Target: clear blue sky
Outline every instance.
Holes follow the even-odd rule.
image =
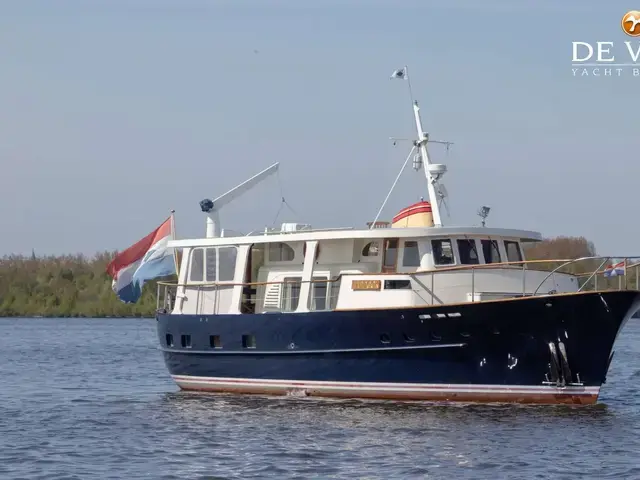
[[[574,78],[571,73],[571,40],[624,42],[619,20],[632,4],[615,1],[505,1],[349,0],[340,1],[198,0],[37,0],[0,3],[0,143],[2,236],[0,254],[37,252],[41,254],[82,253],[125,248],[152,230],[175,208],[178,236],[204,236],[206,222],[197,202],[218,195],[277,160],[281,162],[280,178],[285,196],[298,215],[285,209],[277,221],[298,221],[320,226],[362,226],[374,217],[409,150],[405,143],[393,148],[388,136],[414,137],[413,120],[405,82],[388,79],[393,69],[409,64],[414,92],[421,104],[425,128],[436,138],[455,142],[447,158],[442,147],[431,146],[432,156],[450,167],[445,182],[450,195],[448,224],[478,224],[477,210],[483,203],[492,207],[488,225],[539,230],[546,236],[583,235],[594,241],[599,252],[628,255],[640,252],[637,183],[640,176],[640,122],[634,102],[640,91],[640,78]],[[272,224],[280,203],[280,187],[275,176],[221,211],[223,226],[246,231]],[[408,168],[381,218],[385,219],[427,192],[423,176]]]

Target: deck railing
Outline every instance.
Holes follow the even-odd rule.
[[[186,285],[175,283],[157,282],[157,309],[171,312],[175,303],[178,288],[184,286],[197,290],[196,304],[200,305],[206,295],[213,296],[213,303],[216,311],[220,292],[241,285],[249,294],[243,296],[240,313],[252,313],[257,305],[264,305],[267,297],[267,287],[271,285],[280,285],[278,305],[286,307],[277,309],[263,308],[263,311],[295,311],[300,301],[306,301],[309,310],[332,310],[336,308],[342,277],[373,276],[393,276],[403,275],[415,278],[419,276],[423,285],[425,275],[429,277],[427,288],[413,291],[428,304],[429,299],[424,297],[425,292],[433,304],[436,299],[434,292],[438,285],[435,277],[444,273],[469,272],[471,301],[475,301],[476,294],[481,292],[476,290],[476,277],[478,273],[487,270],[511,269],[520,271],[522,275],[521,290],[506,292],[512,296],[552,295],[557,292],[540,292],[546,281],[558,274],[572,275],[578,282],[577,291],[624,289],[639,289],[640,281],[640,257],[615,257],[592,256],[573,259],[531,260],[499,263],[437,267],[432,270],[420,271],[412,273],[399,272],[385,273],[346,273],[330,279],[299,281],[282,281],[243,283],[226,282],[222,283],[190,283]],[[534,289],[527,289],[527,275],[534,271],[538,272],[537,279],[542,271],[547,273]],[[609,266],[623,262],[624,267],[623,274],[610,277],[606,275]],[[299,298],[304,283],[310,284],[308,300]],[[318,296],[314,284],[324,285],[326,295]],[[259,287],[265,287],[265,296],[258,298],[257,293]],[[313,301],[322,308],[313,308]]]

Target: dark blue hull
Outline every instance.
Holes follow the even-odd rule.
[[[615,337],[637,307],[638,291],[611,291],[560,295],[431,307],[321,312],[198,316],[157,314],[158,334],[168,371],[183,389],[256,393],[281,393],[298,392],[302,394],[350,397],[536,402],[541,403],[592,403],[596,401],[600,387],[605,381]]]

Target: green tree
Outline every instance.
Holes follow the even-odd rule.
[[[0,258],[0,316],[101,317],[153,317],[156,306],[156,280],[145,283],[141,297],[136,304],[126,304],[120,301],[111,288],[111,279],[106,272],[106,267],[116,252],[101,252],[90,258],[80,255],[71,255],[38,257],[33,250],[30,256],[9,255]],[[175,282],[177,277],[173,276],[162,280]]]

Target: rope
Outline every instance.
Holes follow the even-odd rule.
[[[275,216],[272,223],[272,226],[275,226],[277,220],[282,210],[282,207],[285,206],[293,213],[296,219],[299,218],[298,214],[285,199],[283,191],[283,188],[279,170],[276,173],[279,188],[280,192],[281,201],[279,207]]]

